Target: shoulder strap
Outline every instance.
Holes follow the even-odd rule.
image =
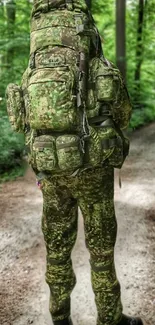
[[[90,11],[90,10],[88,11],[89,17],[89,18],[92,24],[95,31],[95,34],[92,40],[93,41],[93,45],[95,49],[96,55],[96,56],[101,58],[104,59],[104,55],[102,47],[101,39],[100,34],[98,28],[97,28],[93,17]]]

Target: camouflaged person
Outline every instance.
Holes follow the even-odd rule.
[[[84,0],[34,0],[31,21],[31,29],[30,56],[29,65],[24,74],[21,87],[10,83],[7,89],[7,104],[10,121],[16,131],[25,133],[27,144],[29,148],[29,162],[35,172],[43,194],[43,209],[42,226],[47,252],[47,261],[46,280],[50,289],[50,311],[54,325],[71,325],[70,310],[70,296],[76,282],[76,278],[72,267],[71,254],[77,235],[78,206],[80,207],[83,215],[86,244],[90,253],[91,279],[98,313],[97,325],[142,325],[142,321],[138,318],[128,317],[122,314],[122,306],[120,294],[120,286],[116,276],[114,261],[114,249],[117,232],[117,226],[114,207],[114,168],[121,168],[129,149],[129,143],[122,133],[122,129],[127,127],[131,113],[131,107],[126,88],[119,71],[113,64],[104,58],[101,48],[99,35]]]

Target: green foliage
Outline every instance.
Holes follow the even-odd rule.
[[[155,109],[150,106],[151,107],[146,107],[144,110],[144,108],[140,110],[135,110],[133,114],[132,115],[131,121],[130,123],[130,127],[133,129],[135,129],[151,122],[155,120]]]
[[[104,0],[106,1],[98,0],[93,0],[92,3],[92,13],[100,33],[102,41],[104,54],[110,60],[114,62],[115,62],[115,4],[114,0]]]
[[[0,174],[3,174],[3,179],[7,179],[7,174],[10,179],[20,174],[23,170],[21,159],[23,154],[24,146],[24,136],[13,132],[10,126],[7,116],[5,98],[5,92],[7,84],[12,82],[15,83],[20,84],[22,75],[28,63],[29,55],[29,23],[31,8],[31,3],[27,0],[13,1],[9,1],[8,6],[4,5],[4,1],[0,1]],[[15,19],[13,18],[15,13]]]
[[[19,166],[14,166],[14,167],[10,169],[5,172],[3,171],[1,175],[0,173],[0,183],[5,183],[3,182],[14,180],[19,177],[22,177],[25,173],[27,167],[22,161]]]
[[[4,171],[6,171],[14,166],[19,165],[20,165],[20,160],[24,145],[24,136],[21,134],[17,134],[11,130],[10,124],[8,120],[8,117],[2,114],[0,118],[0,174]]]

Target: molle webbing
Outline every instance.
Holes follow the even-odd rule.
[[[35,133],[36,133],[35,136],[48,135],[52,135],[57,137],[60,136],[64,135],[64,131],[59,132],[55,131],[55,132],[51,129],[38,129],[40,130],[36,130]],[[71,133],[66,131],[65,130],[65,134],[69,134],[68,135]]]
[[[60,149],[58,150],[63,149],[67,149],[71,147],[77,147],[78,143],[79,142],[75,141],[74,142],[59,144],[57,145],[57,149]]]
[[[34,0],[34,3],[32,12],[32,16],[33,16],[39,12],[41,12],[45,13],[51,10],[55,10],[60,9],[60,10],[64,9],[73,10],[79,10],[84,12],[88,12],[88,10],[85,0]]]
[[[43,40],[42,41],[42,36],[43,32],[42,31],[36,34],[37,33],[31,33],[31,44],[30,48],[31,54],[38,51],[39,48],[41,48],[41,44],[43,48],[51,46],[55,47],[58,46],[69,48],[72,50],[88,53],[89,38],[85,38],[81,40],[78,37],[77,39],[77,35],[75,31],[70,29],[70,37],[67,37],[67,35],[63,34],[63,36],[59,27],[59,33],[55,34],[48,36]]]
[[[66,0],[34,0],[34,5],[32,13],[33,16],[36,13],[40,12],[45,13],[49,12],[50,10],[65,9],[72,10],[73,8],[72,0],[64,1]]]
[[[52,143],[48,142],[41,142],[43,143],[39,142],[38,143],[36,142],[35,144],[35,148],[42,149],[46,148],[44,147],[49,148],[53,148],[53,143],[51,142]]]
[[[106,138],[108,139],[104,139],[101,141],[102,149],[107,150],[114,147],[119,147],[121,144],[121,142],[120,138],[118,138],[115,137],[110,139]]]

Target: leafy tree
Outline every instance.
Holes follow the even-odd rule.
[[[115,62],[115,50],[116,52],[115,45],[115,4],[114,0],[104,0],[106,1],[98,0],[93,0],[92,3],[92,13],[93,15],[98,28],[101,36],[103,48],[105,56],[111,60],[111,61]]]
[[[16,4],[14,0],[10,0],[6,2],[6,11],[7,29],[7,38],[10,44],[11,45],[7,48],[5,58],[6,56],[6,66],[9,72],[11,70],[13,66],[14,52],[14,46],[12,42],[12,41],[14,38],[15,27],[16,13]]]
[[[138,108],[134,112],[132,117],[131,124],[132,127],[136,127],[142,125],[151,121],[155,119],[155,101],[154,78],[154,73],[155,59],[154,54],[155,38],[152,32],[154,28],[154,19],[152,14],[154,6],[154,0],[145,1],[143,4],[143,16],[140,23],[140,6],[140,2],[136,2],[132,0],[129,3],[127,13],[127,63],[128,61],[127,78],[129,91],[132,99],[134,108]],[[138,78],[140,80],[134,80]]]
[[[145,8],[144,7],[145,5],[144,0],[139,0],[138,13],[137,36],[136,53],[136,59],[135,76],[135,83],[137,87],[136,88],[137,95],[139,95],[140,89],[140,79],[141,67],[143,60],[143,47],[144,49],[143,42],[143,32],[144,16],[144,12]],[[147,2],[146,3],[147,5]]]
[[[116,0],[116,63],[122,74],[125,80],[126,78],[126,0]]]
[[[88,4],[89,9],[91,9],[91,2],[93,1],[89,0],[86,0],[87,6]]]
[[[22,74],[24,71],[28,63],[29,53],[29,20],[31,8],[31,2],[23,0],[18,1],[12,0],[8,0],[6,1],[0,1],[0,173],[4,172],[11,168],[20,164],[19,158],[22,154],[24,146],[24,139],[23,135],[17,134],[11,130],[10,124],[8,120],[6,109],[5,98],[5,91],[7,84],[11,82],[15,83],[20,84]]]

